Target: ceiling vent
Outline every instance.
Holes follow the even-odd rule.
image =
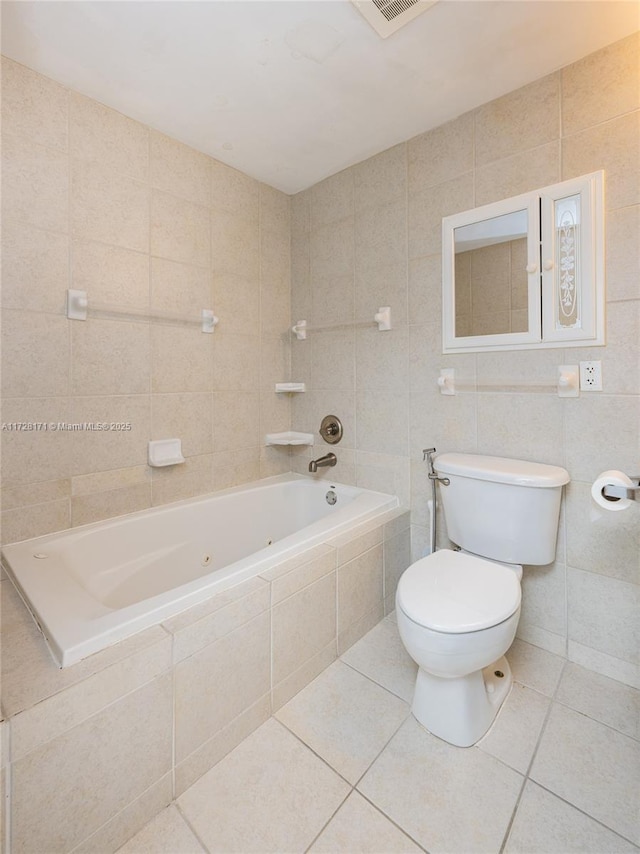
[[[387,38],[419,15],[426,11],[438,1],[436,0],[351,0],[363,16],[382,38]]]

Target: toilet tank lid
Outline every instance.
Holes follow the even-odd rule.
[[[539,488],[549,488],[561,486],[569,482],[570,478],[569,474],[563,467],[507,458],[459,453],[442,453],[435,458],[434,466],[439,475],[457,475],[474,479]]]

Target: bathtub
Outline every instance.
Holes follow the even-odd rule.
[[[4,566],[39,627],[57,664],[63,668],[195,605],[312,547],[398,506],[398,497],[325,481],[316,481],[299,474],[277,476],[205,496],[9,545],[3,549]]]

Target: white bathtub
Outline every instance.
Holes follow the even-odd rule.
[[[311,547],[399,505],[397,497],[292,474],[270,478],[221,492],[9,545],[3,549],[4,566],[41,630],[58,665],[64,667],[174,615]],[[333,506],[326,500],[329,490],[338,498]]]

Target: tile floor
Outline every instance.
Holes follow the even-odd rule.
[[[640,753],[637,692],[518,640],[508,653],[515,680],[510,695],[490,732],[472,749],[456,749],[426,732],[409,713],[416,667],[403,650],[392,614],[376,627],[121,848],[118,854],[201,854],[205,852],[332,852],[336,854],[415,852],[475,854],[530,852],[617,854],[640,851]]]

